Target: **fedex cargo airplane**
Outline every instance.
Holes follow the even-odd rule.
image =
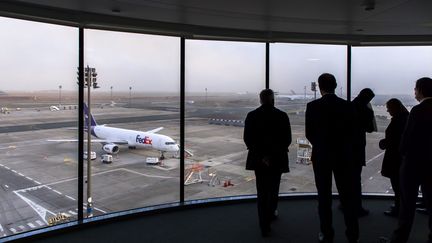
[[[100,143],[103,145],[103,150],[108,153],[113,154],[117,154],[119,151],[119,145],[126,145],[130,148],[144,148],[157,150],[161,152],[161,159],[164,159],[164,152],[178,152],[179,148],[178,144],[173,139],[168,136],[156,133],[164,128],[160,127],[149,131],[140,131],[111,127],[104,125],[98,125],[96,121],[91,114],[89,119],[88,105],[84,104],[85,121],[85,125],[87,129],[88,120],[91,119],[91,134],[98,139],[92,139],[91,142]],[[76,140],[66,140],[50,140],[49,141],[63,142],[78,141]]]

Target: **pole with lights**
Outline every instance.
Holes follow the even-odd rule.
[[[87,217],[93,217],[93,205],[92,194],[91,185],[92,187],[91,180],[91,134],[92,130],[91,117],[91,99],[90,92],[92,86],[94,89],[99,88],[97,81],[97,73],[95,68],[91,68],[87,65],[84,71],[84,84],[87,89],[87,101],[88,111],[86,115],[87,121],[87,178]]]
[[[111,93],[110,91],[110,96],[112,102],[113,100],[113,86],[111,86],[110,89]]]
[[[61,93],[62,85],[59,85],[59,109],[61,109]]]
[[[131,107],[131,100],[132,102],[131,96],[131,92],[132,88],[130,85],[129,90],[129,107]]]
[[[311,82],[311,91],[315,92],[314,93],[314,99],[316,99],[317,87],[317,86],[316,82]]]

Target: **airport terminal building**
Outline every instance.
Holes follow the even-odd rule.
[[[0,242],[18,241],[57,242],[61,241],[108,242],[267,242],[260,236],[256,212],[256,182],[254,172],[245,170],[247,150],[243,140],[244,121],[248,113],[260,105],[259,92],[266,88],[275,90],[275,106],[289,115],[293,138],[288,152],[290,172],[281,176],[279,213],[270,242],[316,242],[319,229],[316,188],[311,158],[312,146],[305,136],[305,112],[307,103],[322,97],[315,83],[322,73],[332,73],[337,79],[336,95],[351,102],[363,88],[371,88],[376,95],[371,102],[378,131],[366,134],[366,164],[362,173],[363,204],[371,211],[369,215],[360,219],[360,242],[372,242],[379,237],[390,235],[398,220],[382,214],[392,202],[394,193],[389,179],[380,175],[384,152],[379,146],[391,119],[386,107],[388,99],[398,98],[408,110],[418,104],[413,91],[416,79],[432,76],[432,2],[423,0],[293,1],[176,1],[166,0],[120,1],[72,0],[64,1],[6,0],[0,2],[0,134]],[[417,214],[410,242],[424,242],[427,236],[427,215]],[[335,242],[344,242],[343,216],[338,207],[337,188],[333,186],[334,197],[333,210],[336,231]]]

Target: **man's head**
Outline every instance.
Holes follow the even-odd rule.
[[[362,101],[363,102],[366,104],[370,102],[374,97],[375,95],[373,91],[369,88],[365,88],[361,90],[358,96]]]
[[[415,98],[419,101],[420,101],[425,98],[430,97],[432,97],[432,79],[427,77],[422,77],[424,78],[421,78],[416,81],[415,89]]]
[[[335,88],[336,90],[337,85],[335,77],[332,74],[326,73],[322,74],[321,74],[318,79],[318,83],[321,94],[330,93],[335,93]]]
[[[269,105],[274,106],[274,92],[270,89],[265,89],[260,92],[260,101],[262,105]]]

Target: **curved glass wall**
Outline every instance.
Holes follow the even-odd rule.
[[[76,140],[78,136],[76,128],[78,124],[77,108],[78,100],[76,73],[78,62],[78,29],[68,27],[0,17],[0,71],[1,75],[0,86],[0,131],[1,135],[0,154],[0,237],[8,236],[64,222],[77,220],[77,166],[77,143],[59,143],[53,140],[66,137]]]
[[[352,98],[356,97],[362,88],[371,88],[376,95],[371,102],[375,115],[377,126],[377,132],[367,134],[366,157],[366,167],[363,167],[362,178],[363,188],[363,192],[389,193],[393,193],[389,180],[381,175],[381,168],[384,152],[378,145],[379,141],[385,137],[384,132],[390,122],[391,116],[388,114],[385,103],[391,98],[398,98],[409,110],[418,103],[414,98],[414,91],[415,81],[420,78],[425,76],[432,77],[432,46],[396,46],[394,47],[352,47]]]
[[[85,217],[171,202],[178,202],[180,198],[179,156],[185,156],[184,184],[186,200],[256,194],[254,172],[244,170],[247,151],[243,141],[243,122],[248,112],[259,106],[258,94],[265,86],[265,43],[187,40],[185,48],[186,73],[185,155],[178,154],[180,132],[180,38],[85,29],[85,68],[97,84],[91,89],[91,112],[96,122],[93,124],[91,178],[89,182],[85,165],[84,202],[90,194],[92,201],[92,211],[86,211]],[[0,84],[1,118],[0,131],[2,135],[0,165],[0,238],[39,228],[75,220],[77,216],[77,169],[78,86],[76,82],[78,61],[78,29],[74,28],[0,17],[0,41],[1,45],[0,66],[2,77]],[[316,192],[310,160],[310,146],[304,138],[304,113],[306,103],[321,95],[312,91],[312,84],[322,72],[334,73],[338,82],[337,95],[346,98],[347,46],[332,45],[274,43],[270,49],[270,87],[276,92],[276,106],[287,112],[290,118],[293,138],[289,154],[291,172],[283,175],[280,192]],[[390,121],[384,103],[391,98],[399,98],[409,109],[418,102],[413,99],[414,82],[420,77],[431,76],[432,46],[409,47],[352,47],[352,99],[364,88],[371,88],[376,95],[372,102],[379,131],[367,135],[366,166],[363,171],[363,192],[392,193],[389,181],[380,175],[383,151],[378,148],[378,143]]]
[[[306,104],[316,98],[322,97],[321,96],[317,85],[315,93],[312,87],[312,82],[317,82],[318,77],[323,73],[330,73],[335,76],[338,84],[337,91],[337,95],[346,98],[347,56],[347,47],[339,45],[297,44],[278,43],[270,44],[270,88],[274,90],[276,94],[275,99],[276,107],[286,112],[290,119],[293,140],[289,148],[290,173],[283,174],[281,183],[280,192],[315,192],[316,190],[313,171],[310,159],[311,151],[311,146],[305,137],[305,114]]]
[[[258,93],[265,88],[265,43],[254,43],[219,41],[186,40],[186,71],[186,122],[185,147],[187,151],[185,162],[185,200],[237,195],[256,194],[254,175],[253,171],[245,171],[245,165],[247,151],[243,141],[243,122],[248,112],[259,106]]]
[[[180,38],[161,36],[94,30],[85,30],[85,65],[97,73],[97,84],[100,88],[91,88],[91,112],[97,124],[93,127],[92,148],[97,158],[92,162],[91,175],[90,193],[93,203],[93,216],[101,214],[159,204],[179,201],[179,159],[178,155],[179,125]],[[84,188],[84,201],[87,202],[87,188]],[[85,177],[89,174],[85,168]]]

